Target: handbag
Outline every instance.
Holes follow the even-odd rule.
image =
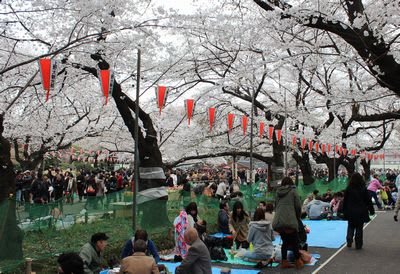
[[[87,193],[95,193],[95,189],[90,185],[89,185],[86,190]]]

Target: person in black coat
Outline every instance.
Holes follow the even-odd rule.
[[[355,243],[356,249],[361,249],[363,245],[363,224],[370,221],[369,214],[373,215],[375,213],[370,194],[366,188],[364,179],[359,173],[355,173],[351,178],[348,186],[345,191],[343,204],[343,208],[344,218],[348,221],[347,238],[346,236],[347,243],[347,247],[351,247],[352,245],[354,233],[355,231]]]

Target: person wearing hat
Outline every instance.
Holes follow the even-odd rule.
[[[109,237],[104,233],[96,233],[92,235],[90,242],[85,244],[82,248],[79,255],[82,259],[84,263],[84,274],[92,274],[97,273],[108,266],[103,257],[103,253],[107,245],[107,241]]]

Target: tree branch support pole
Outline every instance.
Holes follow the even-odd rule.
[[[137,52],[137,65],[136,86],[136,90],[135,113],[135,131],[134,133],[135,137],[134,144],[135,142],[134,159],[134,189],[133,193],[132,214],[132,223],[133,233],[135,233],[137,226],[137,202],[139,179],[139,146],[138,148],[139,140],[139,113],[140,81],[141,51],[138,47]]]
[[[336,175],[337,177],[336,170],[336,117],[334,120],[334,128],[335,132],[334,137],[334,145],[333,149],[334,155],[334,179],[336,182]]]
[[[252,94],[251,111],[251,117],[250,138],[250,178],[249,183],[252,184],[253,182],[253,134],[254,116],[254,104],[255,98],[254,90],[252,90]]]

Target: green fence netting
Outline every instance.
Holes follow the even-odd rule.
[[[24,237],[22,244],[24,259],[14,260],[0,260],[0,273],[22,273],[25,258],[33,258],[33,270],[39,273],[56,273],[56,257],[63,252],[78,252],[83,245],[89,240],[91,235],[97,232],[106,232],[110,237],[106,257],[114,256],[118,257],[126,240],[132,237],[132,193],[128,191],[120,191],[100,197],[88,197],[80,201],[76,196],[73,203],[67,203],[63,200],[43,205],[31,204],[17,205],[16,214],[19,229],[21,229]],[[154,200],[139,206],[138,221],[140,227],[148,231],[159,250],[170,249],[174,247],[172,224],[175,218],[186,205],[191,202],[197,202],[200,217],[207,221],[207,228],[209,232],[217,231],[217,219],[219,208],[219,201],[215,198],[202,195],[197,195],[192,192],[185,192],[181,190],[168,190],[168,201]],[[250,186],[241,186],[240,190],[244,196],[229,201],[231,209],[236,200],[242,201],[246,210],[250,212],[254,211],[260,201],[274,201],[274,193],[268,192],[263,184],[257,183]],[[346,188],[347,180],[338,179],[328,184],[323,180],[316,181],[312,186],[305,186],[299,183],[298,190],[302,200],[315,189],[319,189],[322,194],[329,188],[335,192]],[[0,208],[0,215],[7,210],[7,204],[2,204]],[[4,223],[0,225],[7,232],[16,227],[4,227]]]

